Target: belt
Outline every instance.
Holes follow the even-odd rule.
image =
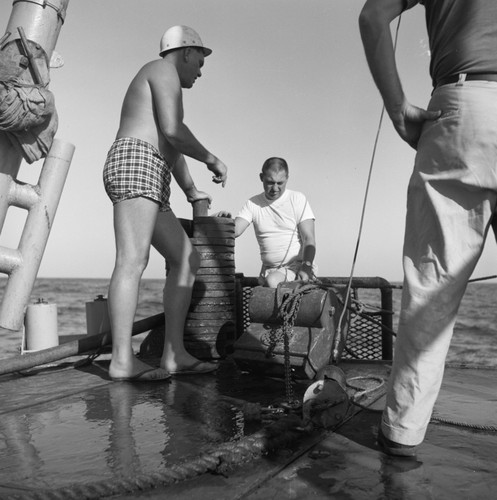
[[[490,81],[497,82],[497,73],[467,73],[466,76],[465,81]],[[443,85],[451,84],[459,82],[459,75],[453,75],[448,77],[447,77],[440,80],[436,83],[435,88],[439,87]]]

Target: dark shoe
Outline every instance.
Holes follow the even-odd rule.
[[[385,437],[380,427],[378,432],[377,443],[381,451],[389,455],[399,457],[416,457],[417,445],[404,445],[393,441]]]

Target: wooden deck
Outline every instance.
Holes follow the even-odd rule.
[[[167,383],[132,384],[111,382],[107,374],[108,354],[89,367],[74,368],[74,357],[54,366],[0,377],[0,498],[62,498],[172,498],[180,500],[303,498],[387,498],[492,499],[497,486],[497,408],[494,370],[449,368],[435,412],[436,418],[453,420],[461,426],[432,423],[416,460],[391,459],[379,452],[374,442],[383,401],[373,402],[381,391],[367,401],[369,409],[353,407],[346,422],[335,431],[291,432],[290,438],[268,453],[257,453],[267,442],[261,420],[248,418],[244,411],[252,402],[267,405],[285,398],[282,380],[260,378],[237,372],[231,363],[225,361],[216,375],[177,378]],[[359,375],[387,379],[388,364],[349,361],[341,366],[349,379]],[[297,384],[296,392],[301,397],[310,381]]]

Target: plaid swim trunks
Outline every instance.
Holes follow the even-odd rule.
[[[169,203],[171,175],[171,170],[162,154],[154,146],[140,139],[126,137],[117,139],[111,147],[108,153],[103,172],[104,189],[114,205],[122,201],[140,197],[148,198],[159,203],[160,212],[166,212],[171,210]]]

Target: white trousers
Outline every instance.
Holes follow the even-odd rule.
[[[497,200],[497,82],[470,82],[442,86],[435,90],[429,105],[429,110],[443,110],[443,115],[438,120],[426,123],[418,147],[413,174],[409,183],[403,260],[404,272],[404,283],[400,316],[386,405],[382,419],[382,430],[389,439],[405,445],[417,445],[423,440],[442,381],[446,356],[452,336],[457,312],[468,281],[482,252]]]

